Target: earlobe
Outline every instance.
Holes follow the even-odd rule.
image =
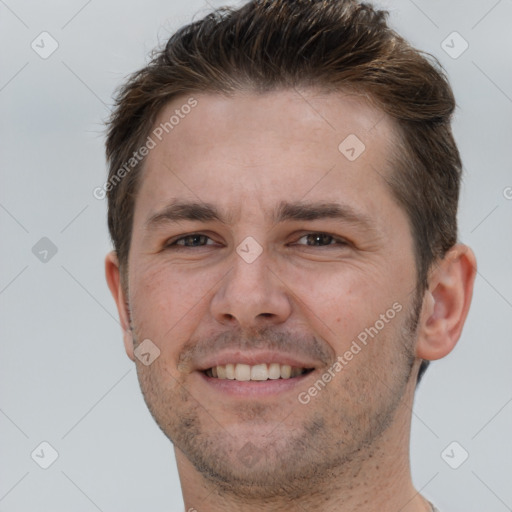
[[[430,274],[428,290],[425,292],[420,320],[416,350],[417,357],[428,360],[435,360],[444,357],[452,351],[460,337],[464,323],[468,313],[473,291],[473,286],[476,273],[476,259],[471,249],[463,244],[458,244],[451,248]]]
[[[129,308],[122,285],[118,258],[116,252],[114,251],[108,253],[105,259],[105,274],[108,286],[115,301],[119,315],[121,327],[123,331],[123,340],[126,352],[130,359],[135,360]]]
[[[135,361],[134,350],[134,343],[131,329],[127,330],[123,330],[123,341],[125,348],[125,350],[129,358],[133,361]]]

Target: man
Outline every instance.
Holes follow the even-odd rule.
[[[236,10],[220,10],[178,31],[145,68],[133,75],[119,92],[107,139],[109,226],[115,249],[106,259],[106,277],[119,311],[127,354],[136,364],[142,392],[155,421],[174,444],[186,511],[322,511],[415,512],[436,510],[412,485],[409,462],[409,437],[414,390],[429,361],[447,356],[458,341],[470,304],[476,265],[472,250],[457,242],[456,219],[461,162],[449,125],[455,101],[443,72],[386,26],[385,13],[355,1],[255,0]]]

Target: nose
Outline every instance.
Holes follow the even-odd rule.
[[[277,271],[271,269],[269,259],[265,251],[254,261],[249,263],[236,253],[233,255],[234,263],[233,267],[226,275],[211,302],[211,312],[213,316],[219,323],[245,329],[259,328],[284,323],[289,317],[292,310],[289,293],[286,284],[280,279]]]

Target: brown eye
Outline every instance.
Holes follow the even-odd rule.
[[[303,241],[307,242],[304,245],[317,247],[321,247],[334,245],[339,244],[343,245],[346,243],[341,239],[337,239],[330,235],[323,233],[308,233],[299,239],[299,244],[302,245],[300,242]]]
[[[207,245],[212,245],[208,244],[208,240],[212,241],[208,236],[194,233],[177,239],[168,245],[168,247],[176,246],[185,247],[201,247]]]

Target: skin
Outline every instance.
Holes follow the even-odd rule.
[[[391,172],[388,154],[395,139],[393,121],[355,95],[286,90],[260,94],[240,92],[230,97],[211,94],[194,94],[199,104],[148,155],[136,202],[126,287],[122,286],[116,252],[106,257],[106,277],[119,311],[127,354],[135,361],[143,395],[157,423],[174,444],[186,510],[209,511],[276,511],[287,510],[414,512],[431,510],[427,502],[412,486],[409,463],[409,433],[416,378],[421,359],[436,360],[450,353],[459,338],[469,308],[476,269],[475,257],[469,248],[458,243],[430,271],[428,289],[418,297],[413,240],[406,214],[395,201],[385,179]],[[243,397],[220,390],[206,381],[198,367],[224,349],[248,355],[260,350],[281,350],[313,365],[313,371],[282,392]],[[272,213],[281,202],[326,202],[347,205],[367,220],[366,224],[338,218],[274,221]],[[374,325],[395,303],[401,310],[305,405],[298,400],[298,393],[307,391],[348,350],[361,332]],[[214,204],[225,216],[225,221],[184,220],[152,224],[147,221],[174,200]],[[350,134],[356,134],[367,148],[355,161],[349,161],[337,147]],[[134,356],[134,347],[147,338],[159,348],[160,356],[147,367]],[[255,239],[263,252],[248,264],[235,249],[248,237]],[[155,126],[169,118],[188,98],[177,98],[161,112]],[[196,233],[208,236],[182,240],[180,248],[171,245],[177,238]],[[314,237],[317,232],[333,237]]]

